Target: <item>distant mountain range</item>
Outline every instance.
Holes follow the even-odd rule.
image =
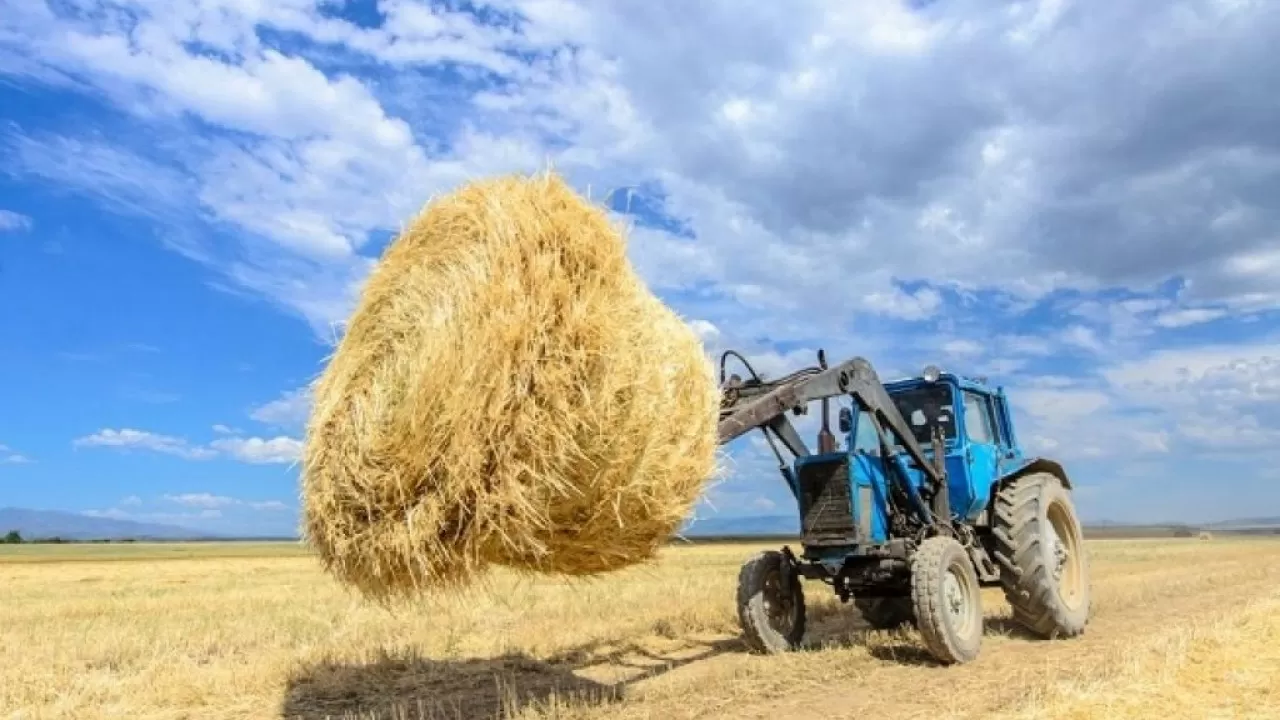
[[[798,534],[800,530],[799,515],[781,516],[714,517],[697,518],[687,524],[681,534],[691,537],[733,535],[781,535]]]
[[[231,536],[167,524],[149,523],[98,517],[69,512],[12,508],[0,508],[0,537],[15,529],[27,540],[58,538],[77,541],[134,539],[139,540],[199,540],[230,539]],[[697,518],[687,523],[680,534],[690,537],[760,535],[765,536],[796,535],[799,531],[799,515],[763,515],[732,517],[716,516]],[[1280,527],[1280,516],[1245,518],[1206,523],[1130,523],[1107,520],[1086,521],[1085,525],[1092,528],[1167,527],[1185,526],[1220,530]]]
[[[122,539],[153,540],[217,539],[223,537],[215,533],[172,525],[140,522],[92,516],[70,512],[13,508],[0,508],[0,537],[15,530],[28,540],[56,538],[67,540],[117,540]]]
[[[1280,516],[1244,518],[1207,522],[1181,521],[1147,522],[1142,523],[1110,520],[1111,519],[1087,520],[1083,521],[1086,527],[1099,528],[1154,527],[1168,527],[1183,526],[1213,529],[1262,528],[1280,527]]]
[[[1272,516],[1270,517],[1260,517],[1235,519],[1210,523],[1206,523],[1204,527],[1223,528],[1248,527],[1267,527],[1280,526],[1280,516]]]

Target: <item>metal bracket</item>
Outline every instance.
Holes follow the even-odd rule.
[[[780,551],[784,561],[784,568],[780,575],[779,583],[781,592],[784,598],[789,598],[792,590],[792,583],[798,581],[799,571],[799,564],[789,546],[783,546]]]

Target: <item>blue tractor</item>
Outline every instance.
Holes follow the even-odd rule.
[[[728,351],[720,359],[721,402],[719,432],[721,445],[755,429],[761,430],[778,458],[780,471],[798,503],[801,555],[787,547],[763,552],[749,559],[740,570],[737,595],[738,614],[747,645],[757,652],[776,653],[798,648],[805,633],[804,578],[829,584],[842,602],[852,602],[872,627],[886,629],[914,623],[930,653],[943,664],[967,663],[978,656],[985,627],[980,588],[1001,587],[1017,622],[1038,637],[1071,637],[1083,633],[1090,614],[1089,570],[1068,476],[1059,462],[1022,454],[1004,389],[928,366],[920,377],[883,384],[869,362],[859,357],[831,367],[819,350],[818,365],[766,382],[739,353]],[[813,402],[821,402],[821,426],[814,451],[806,446],[787,415],[805,415]],[[844,397],[852,402],[837,413],[843,448],[829,428],[829,401]],[[729,354],[741,361],[750,377],[724,375]]]

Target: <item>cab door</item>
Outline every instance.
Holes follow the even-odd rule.
[[[962,390],[963,407],[962,411],[966,438],[963,461],[966,471],[963,476],[949,483],[953,512],[965,518],[972,519],[986,507],[992,484],[998,476],[998,465],[1000,457],[999,441],[993,409],[989,397],[969,390]]]

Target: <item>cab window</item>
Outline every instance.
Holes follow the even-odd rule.
[[[966,433],[971,443],[995,444],[995,440],[988,403],[984,397],[969,391],[963,391],[963,398],[965,417],[964,421]]]

